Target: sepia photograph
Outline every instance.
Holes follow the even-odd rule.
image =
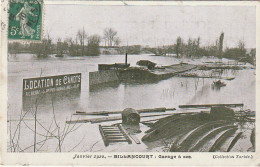
[[[7,153],[47,153],[122,152],[256,152],[255,134],[256,94],[256,6],[225,6],[154,5],[114,5],[43,4],[43,0],[10,0],[9,5],[8,28],[7,69],[7,149]],[[80,156],[75,154],[74,159]]]

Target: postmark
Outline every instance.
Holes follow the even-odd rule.
[[[10,0],[9,5],[9,18],[8,35],[8,39],[17,40],[27,40],[40,41],[42,38],[42,24],[43,4],[43,0]]]

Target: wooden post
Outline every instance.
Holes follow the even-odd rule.
[[[109,146],[107,145],[109,144],[104,133],[101,125],[99,125],[99,127],[100,133],[104,142],[105,146]]]
[[[125,64],[127,67],[127,53],[126,51],[125,60]]]

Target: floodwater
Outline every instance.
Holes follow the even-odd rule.
[[[17,139],[8,143],[8,151],[15,151],[34,152],[34,122],[33,115],[37,110],[36,143],[36,151],[41,152],[53,152],[58,151],[67,152],[102,151],[100,152],[113,151],[162,151],[162,145],[155,142],[129,145],[126,143],[115,144],[109,147],[105,147],[98,129],[98,124],[83,123],[77,124],[66,124],[65,120],[74,120],[79,119],[94,118],[94,116],[71,116],[77,111],[116,111],[131,107],[135,109],[155,108],[162,107],[171,108],[186,104],[232,103],[244,103],[244,109],[255,110],[255,70],[253,69],[234,71],[229,70],[223,72],[227,77],[234,76],[235,80],[225,81],[227,85],[219,90],[213,89],[211,85],[214,79],[206,78],[185,78],[175,77],[155,83],[147,83],[143,84],[131,83],[125,83],[115,84],[104,87],[91,90],[89,88],[89,72],[98,70],[98,64],[108,63],[123,63],[125,55],[103,55],[94,57],[70,57],[58,58],[51,56],[45,59],[38,59],[34,55],[26,54],[18,54],[16,55],[9,55],[8,62],[8,132],[12,139]],[[22,87],[23,79],[68,74],[73,74],[76,73],[82,73],[81,92],[75,92],[59,93],[56,95],[44,95],[37,101],[37,105],[26,103],[22,96]],[[128,55],[128,62],[135,67],[137,60],[149,60],[155,62],[160,65],[167,65],[176,64],[182,62],[198,64],[208,61],[220,61],[217,59],[179,59],[172,57],[164,57],[144,55]],[[142,133],[138,134],[137,138],[141,139],[148,127],[141,124],[137,129],[141,129]],[[19,124],[19,120],[20,116],[25,114],[23,123]],[[119,122],[119,121],[103,123],[109,125]],[[9,146],[17,144],[15,148]],[[231,60],[222,60],[226,63]]]

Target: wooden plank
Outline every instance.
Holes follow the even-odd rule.
[[[136,144],[141,144],[140,140],[135,136],[130,134],[128,135],[134,140]]]
[[[120,116],[113,116],[115,117],[111,117],[99,118],[87,119],[89,122],[94,123],[98,123],[112,121],[120,120],[123,118]]]
[[[245,105],[242,103],[239,103],[235,104],[206,104],[192,105],[179,105],[179,108],[195,108],[206,107],[207,109],[207,107],[222,106],[237,107],[242,107]]]
[[[132,140],[129,138],[128,134],[125,130],[121,124],[118,125],[119,128],[122,132],[126,139],[128,143],[128,144],[132,144]]]
[[[109,117],[103,118],[89,119],[88,121],[92,123],[97,123],[104,122],[113,121],[120,120],[123,118],[121,116],[118,116],[114,117]],[[173,115],[171,114],[157,114],[155,115],[149,115],[141,116],[141,118],[145,117],[149,117],[162,116]]]
[[[113,127],[101,127],[105,130],[115,130],[119,128]]]
[[[116,134],[118,135],[112,134],[105,134],[106,137],[124,137],[124,135],[122,134]]]
[[[104,131],[113,131],[118,130],[118,128],[103,128]]]
[[[86,122],[97,123],[106,122],[120,120],[123,118],[120,116],[113,116],[115,117],[110,117],[94,118],[90,119],[78,120],[67,121],[65,122],[69,124],[72,123],[88,123]],[[172,114],[156,114],[154,115],[149,115],[141,116],[141,118],[148,117],[164,116],[174,115]]]
[[[100,133],[104,142],[105,146],[108,146],[109,144],[104,133],[103,132],[102,126],[100,124],[99,127]]]
[[[92,112],[88,113],[81,111],[75,111],[77,112],[72,115],[95,115],[93,116],[97,115],[108,116],[108,113],[104,111],[96,112]]]
[[[123,142],[128,142],[128,141],[124,139],[125,140],[109,140],[109,144],[110,143]]]
[[[120,114],[123,112],[121,111],[104,111],[88,112],[80,111],[76,111],[76,113],[72,115],[97,115],[108,116],[110,114]],[[172,111],[177,109],[175,108],[168,108],[163,107],[159,108],[145,109],[143,109],[136,110],[137,112],[142,113],[148,113],[159,112]]]
[[[121,133],[121,131],[120,130],[116,131],[104,131],[104,130],[102,131],[106,134],[112,134],[110,133],[114,134],[117,133]]]
[[[117,133],[105,133],[104,131],[105,136],[116,136],[114,137],[125,136],[121,133],[123,132]]]
[[[116,131],[120,131],[120,129],[107,129],[101,128],[104,130],[102,131],[111,132]]]
[[[113,139],[125,139],[125,137],[123,136],[107,136],[107,138],[108,140]]]
[[[86,123],[90,122],[90,121],[86,119],[87,120],[76,120],[66,121],[67,124],[80,123]]]

